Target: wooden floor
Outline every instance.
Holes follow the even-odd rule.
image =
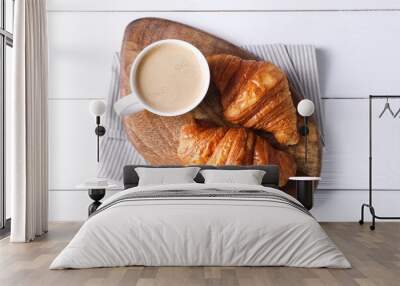
[[[55,223],[50,225],[50,231],[46,236],[34,242],[27,244],[10,244],[7,238],[0,241],[0,286],[35,285],[66,285],[70,286],[81,285],[138,285],[142,286],[159,285],[175,286],[184,285],[253,285],[257,286],[266,285],[366,285],[380,285],[385,286],[400,285],[400,223],[379,223],[375,232],[371,232],[367,225],[361,226],[356,223],[328,223],[322,224],[324,228],[351,262],[354,268],[348,270],[332,269],[311,269],[276,267],[134,267],[91,269],[85,270],[48,270],[49,264],[73,236],[81,225],[77,223]]]

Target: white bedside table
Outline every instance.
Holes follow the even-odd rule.
[[[77,186],[76,185],[76,189],[83,190],[88,190],[88,195],[94,202],[88,206],[88,215],[90,216],[101,204],[100,200],[104,198],[107,189],[108,190],[123,190],[123,186],[118,184],[112,183],[110,183],[104,186],[92,185],[84,183]]]
[[[313,198],[314,186],[314,182],[322,179],[319,177],[297,176],[293,177],[291,177],[288,179],[296,182],[296,188],[297,198],[309,211],[313,206]]]

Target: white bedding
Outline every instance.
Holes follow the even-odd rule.
[[[201,266],[205,265],[224,266],[282,266],[350,268],[350,264],[313,217],[288,204],[255,198],[243,198],[183,197],[181,198],[157,198],[123,201],[107,207],[87,220],[69,244],[51,264],[50,269],[104,267],[135,265],[156,266]],[[281,196],[298,203],[295,199],[278,190],[255,185],[203,184],[186,184],[182,185],[148,186],[132,188],[121,192],[105,200],[102,207],[127,195],[148,191],[181,190],[195,190],[207,192],[203,189],[234,190],[261,190]]]

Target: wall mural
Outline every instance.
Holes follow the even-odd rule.
[[[206,57],[210,70],[211,79],[207,94],[195,109],[182,115],[174,116],[161,116],[145,110],[123,117],[123,126],[129,140],[146,161],[154,165],[190,165],[194,164],[223,165],[252,165],[277,164],[280,168],[280,186],[286,186],[289,176],[300,175],[319,176],[321,165],[321,146],[317,128],[313,118],[310,118],[309,124],[307,165],[305,162],[304,136],[300,135],[298,130],[303,124],[303,118],[298,115],[296,109],[297,104],[302,98],[294,92],[284,72],[271,62],[258,61],[249,53],[225,41],[191,27],[164,19],[144,18],[130,23],[125,31],[121,53],[121,98],[125,97],[132,93],[131,72],[131,65],[140,51],[153,42],[165,39],[178,39],[189,42],[200,50]],[[144,83],[146,79],[146,70],[135,71],[140,72]],[[175,105],[185,104],[179,97]],[[146,89],[146,84],[142,85],[139,89]]]

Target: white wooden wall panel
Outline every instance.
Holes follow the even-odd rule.
[[[368,172],[368,100],[336,100],[328,99],[323,101],[325,113],[326,122],[325,126],[326,130],[326,144],[323,155],[322,168],[322,179],[319,188],[324,189],[359,189],[368,187],[368,181],[365,176]]]
[[[369,159],[369,101],[366,99],[357,99],[353,100],[343,99],[328,99],[324,101],[326,124],[326,146],[323,158],[322,167],[322,179],[319,189],[368,189]],[[400,170],[399,166],[400,152],[399,146],[400,146],[399,118],[395,119],[388,113],[380,119],[378,118],[385,104],[385,100],[375,100],[373,104],[372,121],[373,131],[372,135],[373,145],[373,187],[379,189],[385,189],[400,190]],[[391,106],[395,112],[400,109],[400,100],[390,100]]]
[[[48,18],[49,26],[49,98],[74,98],[78,99],[93,98],[102,98],[106,96],[108,89],[113,53],[119,50],[121,43],[124,28],[119,29],[115,29],[114,25],[109,25],[112,20],[108,14],[102,15],[61,13],[63,14],[49,14]]]
[[[279,10],[297,11],[300,10],[344,10],[377,9],[399,9],[400,5],[399,1],[393,0],[337,0],[333,1],[319,0],[309,0],[305,1],[293,0],[233,0],[220,0],[216,1],[208,0],[148,0],[146,1],[123,0],[48,0],[48,11],[66,11],[117,11],[170,10],[188,11],[199,10],[266,10],[270,11]]]
[[[91,129],[86,128],[93,122],[74,125],[67,122],[71,114],[78,114],[69,107],[75,106],[81,111],[76,120],[88,119],[87,103],[81,99],[102,98],[107,95],[112,55],[120,46],[124,27],[133,19],[147,13],[100,13],[49,13],[50,32],[50,99],[57,99],[50,105],[59,107],[51,134],[58,140],[50,147],[58,154],[54,155],[51,187],[64,189],[73,186],[86,176],[94,174],[95,168],[86,159],[94,145],[86,145],[88,149],[79,150],[74,148],[77,158],[82,158],[82,173],[63,175],[60,170],[73,167],[76,161],[73,154],[62,152],[65,137],[69,134],[79,134],[74,138],[86,138],[93,135]],[[396,63],[400,58],[397,52],[400,48],[400,42],[391,45],[388,51],[377,54],[382,48],[358,51],[354,45],[363,45],[352,39],[363,40],[365,46],[371,37],[380,37],[389,40],[392,36],[383,32],[384,28],[377,15],[368,15],[357,12],[350,15],[338,13],[349,22],[359,23],[349,37],[344,34],[345,26],[337,27],[332,19],[322,19],[323,15],[317,12],[316,17],[337,31],[328,35],[321,33],[313,39],[316,29],[312,27],[313,19],[308,19],[308,28],[299,20],[306,19],[306,15],[313,17],[313,13],[286,14],[279,13],[284,19],[275,16],[270,22],[291,24],[304,32],[304,38],[294,33],[284,36],[275,31],[261,39],[259,24],[267,18],[265,13],[251,13],[254,17],[250,18],[249,13],[222,13],[217,15],[210,13],[202,13],[201,19],[191,19],[191,13],[175,13],[173,18],[202,27],[240,44],[267,42],[267,38],[274,42],[282,42],[299,43],[313,43],[320,48],[320,62],[322,85],[326,97],[363,97],[374,91],[400,91],[400,81],[397,81]],[[325,101],[327,138],[327,146],[323,162],[323,181],[320,187],[330,189],[358,189],[366,187],[368,141],[367,124],[367,100],[330,100]],[[385,14],[386,23],[392,23],[385,29],[394,31],[400,27],[395,18],[398,12],[379,12]],[[213,24],[224,19],[232,24],[240,22],[238,19],[252,19],[241,27],[237,26],[230,33],[229,24],[220,24],[217,31]],[[395,188],[398,181],[388,180],[381,173],[376,182],[379,187]],[[360,26],[370,26],[370,32],[360,36]],[[79,99],[78,102],[62,104],[59,99]],[[383,77],[372,72],[380,69],[386,71]],[[67,130],[73,129],[60,137],[60,130]],[[254,33],[249,32],[251,27],[257,27]],[[77,146],[81,146],[81,140],[76,140]],[[368,61],[368,66],[360,64]],[[384,56],[387,60],[382,62]],[[379,130],[385,130],[384,126]]]
[[[372,145],[373,165],[373,187],[383,189],[389,189],[400,190],[400,121],[400,117],[393,119],[391,115],[387,112],[380,120],[378,117],[382,110],[385,104],[385,100],[374,100],[373,105],[373,122],[372,126],[373,130]],[[391,100],[390,105],[394,112],[397,112],[400,108],[400,99],[395,100]]]
[[[94,122],[87,109],[90,99],[106,97],[108,90],[111,60],[114,52],[120,49],[124,29],[131,20],[147,16],[167,18],[183,22],[210,32],[236,44],[275,43],[304,43],[317,45],[322,90],[325,108],[327,143],[323,161],[322,180],[313,211],[318,220],[354,220],[358,217],[360,204],[367,199],[367,192],[356,190],[368,188],[368,100],[355,98],[365,97],[371,93],[400,93],[397,67],[400,60],[400,42],[396,37],[400,31],[400,1],[348,0],[329,1],[319,0],[300,1],[295,0],[205,1],[191,0],[185,1],[77,0],[48,0],[50,62],[50,98],[49,102],[50,122],[50,196],[50,220],[81,220],[85,218],[87,206],[90,202],[85,191],[72,191],[75,185],[96,174]],[[395,120],[384,119],[379,121],[374,118],[374,187],[381,189],[398,189],[400,184],[398,165],[400,134]],[[397,211],[398,192],[378,190],[375,196],[380,215],[392,215]],[[383,103],[376,102],[374,115],[383,107]],[[400,100],[392,105],[400,108]]]
[[[49,175],[50,179],[49,184],[49,189],[74,189],[75,186],[96,175],[96,171],[97,165],[96,160],[96,139],[94,131],[95,127],[95,119],[89,112],[89,100],[49,100]]]
[[[393,92],[400,91],[400,82],[398,78],[398,64],[400,60],[400,41],[395,40],[394,35],[400,35],[400,11],[381,12],[310,12],[288,13],[283,12],[269,13],[264,12],[206,13],[136,13],[132,12],[120,13],[102,12],[90,13],[49,13],[50,69],[50,98],[82,98],[103,97],[107,89],[112,53],[120,49],[124,29],[129,22],[137,18],[148,16],[167,17],[201,28],[237,44],[266,43],[303,43],[314,44],[319,50],[318,54],[321,74],[321,88],[325,97],[364,97],[370,93]]]
[[[49,191],[49,221],[83,221],[87,219],[88,215],[88,207],[93,201],[89,197],[87,191],[83,190],[60,190],[56,191]],[[106,198],[118,192],[119,191],[107,191],[105,197]]]

